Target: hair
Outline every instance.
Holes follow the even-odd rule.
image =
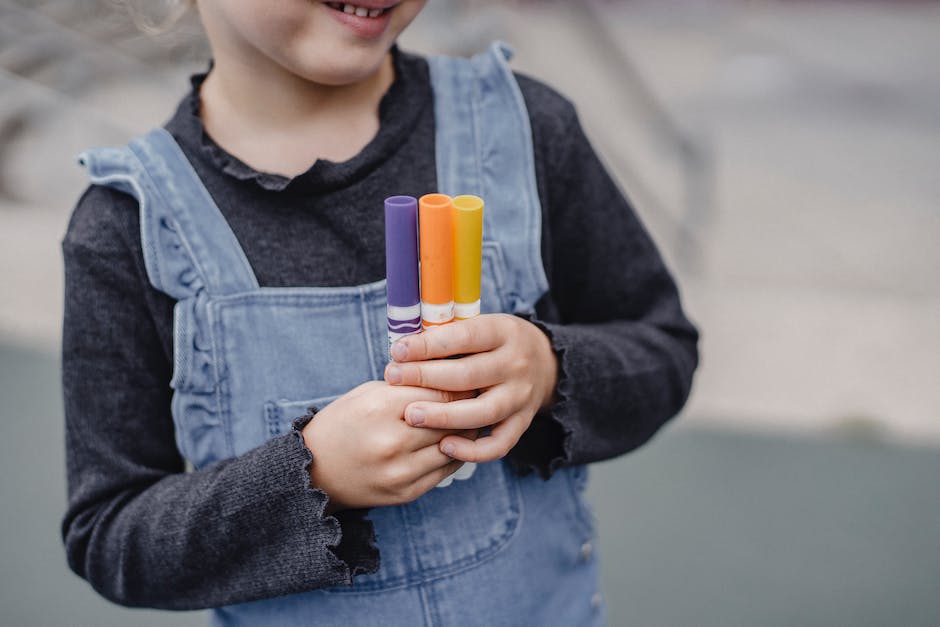
[[[124,8],[136,27],[142,32],[149,35],[163,35],[172,30],[196,5],[196,0],[112,0],[118,5]]]

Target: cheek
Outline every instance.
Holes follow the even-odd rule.
[[[229,40],[239,40],[262,51],[274,48],[294,37],[308,27],[314,13],[313,8],[314,3],[309,0],[211,0],[198,0],[199,11],[207,25]]]
[[[395,17],[392,26],[396,36],[414,20],[427,4],[427,0],[405,0],[396,8]]]
[[[310,17],[310,10],[306,3],[301,3],[299,8],[295,2],[284,2],[285,6],[276,11],[260,11],[255,14],[252,19],[244,21],[241,25],[242,32],[259,48],[270,50],[286,47],[312,33],[313,26]],[[306,11],[300,10],[306,6]]]

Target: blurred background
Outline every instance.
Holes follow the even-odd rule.
[[[596,516],[610,625],[940,625],[940,183],[940,3],[925,1],[624,0],[620,2],[433,0],[402,41],[403,48],[429,53],[470,54],[498,37],[516,47],[515,68],[544,80],[575,100],[587,132],[658,242],[681,285],[687,310],[703,331],[702,363],[690,402],[682,415],[641,451],[594,467],[590,493]],[[62,289],[59,241],[85,180],[73,157],[85,146],[118,143],[164,122],[188,87],[187,75],[205,68],[209,53],[192,15],[162,34],[143,34],[138,26],[159,26],[165,15],[161,1],[137,20],[108,0],[0,0],[0,499],[0,624],[26,625],[202,625],[206,616],[123,609],[102,600],[67,568],[57,529],[65,504],[62,419],[58,366]]]

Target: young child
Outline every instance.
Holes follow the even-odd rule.
[[[685,403],[697,361],[697,332],[682,313],[676,287],[644,229],[596,157],[569,102],[541,83],[510,72],[500,44],[470,60],[417,57],[398,50],[394,40],[422,9],[424,0],[359,0],[356,5],[316,0],[197,0],[214,59],[165,126],[120,148],[90,150],[81,156],[93,183],[78,203],[63,243],[67,285],[63,348],[69,490],[63,533],[70,567],[104,596],[123,605],[177,609],[212,608],[216,624],[307,625],[587,625],[604,623],[591,516],[583,500],[587,463],[614,457],[641,445]],[[400,340],[386,359],[383,199],[398,194],[436,193],[481,195],[486,201],[481,315]],[[472,477],[434,488],[469,460],[479,465]]]

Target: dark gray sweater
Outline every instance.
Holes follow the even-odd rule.
[[[212,607],[351,582],[355,574],[377,570],[380,559],[365,510],[323,516],[326,494],[309,486],[308,466],[313,460],[296,431],[273,439],[249,453],[188,474],[175,444],[170,412],[172,357],[172,298],[151,288],[144,269],[136,201],[114,190],[91,185],[77,204],[63,243],[66,277],[63,360],[69,500],[62,528],[70,567],[104,596],[120,604],[182,609]],[[537,304],[537,323],[549,336],[560,362],[559,400],[549,412],[538,415],[508,458],[519,472],[539,471],[545,477],[561,465],[586,463],[618,456],[643,444],[685,403],[697,363],[697,332],[682,312],[676,287],[647,233],[595,155],[569,101],[536,80],[518,76],[532,122],[539,193],[543,208],[542,256],[551,291]],[[199,76],[166,127],[175,136],[233,229],[262,286],[335,286],[368,283],[385,277],[382,199],[393,194],[422,195],[436,190],[433,105],[426,60],[395,50],[396,80],[380,104],[380,131],[359,155],[342,164],[322,160],[294,179],[255,171],[220,148],[205,132],[199,117]],[[325,541],[339,526],[342,540],[334,547]]]

